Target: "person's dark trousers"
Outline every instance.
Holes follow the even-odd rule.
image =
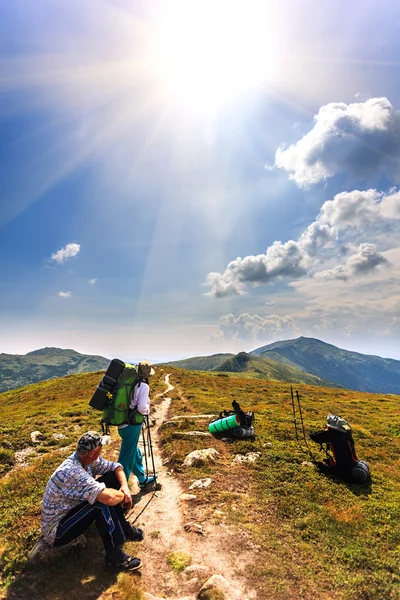
[[[114,506],[108,506],[97,501],[92,505],[85,501],[69,511],[63,518],[58,525],[54,546],[62,546],[70,542],[86,531],[94,521],[102,539],[107,556],[118,559],[122,552],[121,547],[125,540],[124,530],[130,525],[125,518],[121,504]],[[106,487],[116,489],[120,489],[120,484],[115,476],[114,472],[108,472],[99,478],[97,481],[105,483]]]

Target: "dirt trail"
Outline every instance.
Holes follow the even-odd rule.
[[[143,513],[134,524],[145,529],[145,538],[143,542],[135,545],[135,552],[143,560],[142,575],[143,586],[149,594],[147,598],[167,598],[171,600],[194,600],[203,582],[216,573],[223,576],[230,582],[229,593],[225,592],[226,600],[250,600],[256,598],[256,594],[247,588],[244,576],[246,564],[246,552],[236,535],[227,528],[222,526],[214,527],[206,521],[201,522],[205,535],[185,531],[184,526],[191,518],[193,511],[180,496],[189,491],[182,489],[180,482],[168,473],[167,467],[163,465],[158,445],[158,428],[165,421],[171,399],[165,395],[174,388],[169,382],[169,374],[164,378],[167,388],[162,395],[163,400],[152,413],[157,422],[151,429],[151,434],[156,470],[162,489],[152,497],[152,492],[144,495],[135,506],[130,518],[132,523],[151,497],[150,502]],[[168,555],[174,551],[188,553],[192,558],[192,566],[187,570],[178,574],[168,563]]]

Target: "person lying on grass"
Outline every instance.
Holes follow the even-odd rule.
[[[131,508],[132,502],[131,495],[121,463],[106,460],[100,456],[105,439],[98,432],[90,431],[80,437],[75,452],[63,461],[51,476],[47,484],[42,503],[42,536],[49,545],[57,547],[64,545],[79,537],[94,521],[104,545],[106,565],[122,570],[135,570],[141,568],[141,560],[125,553],[122,548],[125,540],[142,541],[143,531],[132,526],[124,517],[124,510]]]

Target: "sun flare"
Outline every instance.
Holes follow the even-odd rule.
[[[271,41],[271,34],[268,30],[268,21],[264,2],[246,2],[220,0],[186,1],[177,1],[164,15],[160,23],[157,44],[157,60],[161,77],[168,95],[177,102],[193,109],[205,110],[218,108],[249,89],[270,78],[274,67],[274,58]]]

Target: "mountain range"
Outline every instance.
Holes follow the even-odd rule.
[[[256,377],[316,385],[333,386],[369,392],[400,394],[400,361],[344,350],[314,338],[299,337],[295,339],[281,341],[260,347],[247,354],[243,352],[237,355],[229,354],[218,354],[205,357],[195,357],[168,363],[174,366],[195,370],[253,372]]]
[[[102,370],[106,369],[110,361],[102,356],[90,355],[85,355],[70,349],[50,348],[45,348],[30,352],[25,355],[0,354],[0,392],[38,382],[43,380],[62,377],[68,375]]]
[[[400,394],[400,361],[344,350],[314,338],[299,337],[295,339],[285,340],[262,346],[248,353],[242,351],[237,354],[223,353],[206,356],[198,356],[162,364],[193,370],[220,372],[243,373],[254,378],[281,381],[296,384],[305,384],[329,387],[340,387],[367,392]],[[25,355],[0,354],[0,392],[48,379],[62,377],[66,375],[105,370],[109,363],[109,359],[101,356],[93,355],[85,355],[70,349],[46,348],[30,352]]]

